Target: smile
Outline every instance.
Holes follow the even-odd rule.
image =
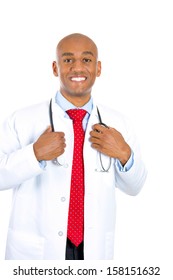
[[[86,77],[73,77],[72,76],[71,81],[79,82],[87,80],[86,79]]]

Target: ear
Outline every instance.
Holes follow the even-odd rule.
[[[52,66],[54,76],[58,77],[58,70],[56,61],[53,61]]]
[[[98,78],[101,74],[101,61],[98,61],[97,64],[97,76]]]

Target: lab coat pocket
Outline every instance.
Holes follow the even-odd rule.
[[[8,232],[7,240],[6,253],[5,259],[8,260],[36,260],[43,259],[44,242],[44,238],[40,237],[36,235],[25,233],[17,230],[9,229]]]

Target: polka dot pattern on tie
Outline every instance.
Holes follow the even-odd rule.
[[[79,244],[83,241],[84,229],[84,172],[83,153],[84,131],[82,126],[82,122],[85,115],[86,115],[86,111],[82,109],[72,109],[67,111],[67,113],[72,120],[73,120],[74,138],[73,164],[72,165],[71,185],[70,200],[69,208],[68,225],[67,236],[75,246],[79,246]]]

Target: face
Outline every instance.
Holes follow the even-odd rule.
[[[60,90],[63,96],[75,105],[75,101],[80,101],[84,104],[90,99],[92,87],[94,84],[96,77],[100,76],[101,72],[101,62],[97,60],[98,53],[97,52],[97,48],[93,41],[87,37],[83,35],[73,35],[68,36],[61,40],[57,47],[57,61],[53,63],[53,71],[54,75],[59,77],[60,83]]]

